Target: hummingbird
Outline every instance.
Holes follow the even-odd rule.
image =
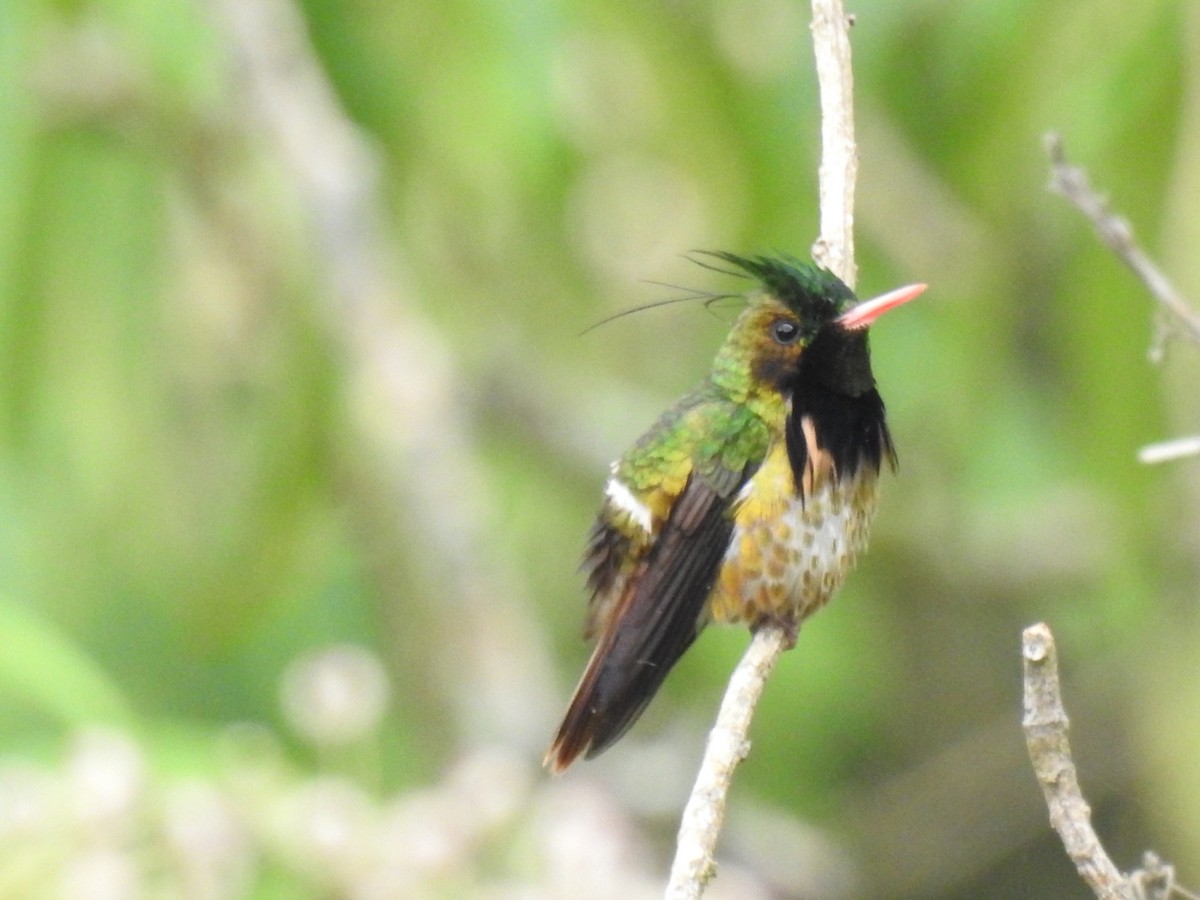
[[[867,329],[880,315],[918,296],[927,285],[911,284],[862,303],[832,272],[785,255],[745,257],[716,251],[712,255],[756,283],[703,381],[665,412],[611,468],[596,521],[587,540],[583,566],[591,594],[584,637],[597,642],[544,762],[551,771],[561,773],[579,757],[593,758],[621,738],[642,713],[672,668],[708,623],[745,623],[752,631],[769,624],[783,628],[791,646],[801,622],[827,602],[864,549],[876,507],[879,476],[885,463],[894,469],[896,456],[870,363]]]

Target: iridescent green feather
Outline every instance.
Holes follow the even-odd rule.
[[[766,424],[747,407],[730,399],[712,383],[706,383],[702,388],[684,398],[663,416],[620,460],[614,475],[637,494],[645,494],[667,481],[680,479],[690,469],[715,486],[726,484],[729,473],[742,474],[748,466],[756,467],[766,455],[771,436]]]

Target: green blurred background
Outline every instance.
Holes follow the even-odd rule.
[[[724,683],[748,639],[742,629],[706,633],[631,735],[607,755],[552,781],[536,766],[586,655],[578,558],[611,459],[704,371],[733,312],[680,303],[579,333],[604,315],[680,293],[655,281],[712,290],[739,286],[682,258],[691,249],[806,252],[815,236],[819,123],[806,5],[786,0],[501,0],[114,2],[7,0],[0,20],[0,897],[654,897],[660,893],[676,822]],[[1082,782],[1116,863],[1131,869],[1150,846],[1177,865],[1182,883],[1200,886],[1200,506],[1196,461],[1140,466],[1139,446],[1199,429],[1200,347],[1170,340],[1162,366],[1147,361],[1158,330],[1151,300],[1063,200],[1048,193],[1042,134],[1053,127],[1185,293],[1200,299],[1200,14],[1195,3],[1104,0],[861,1],[852,7],[861,164],[858,222],[860,294],[926,280],[927,295],[877,328],[872,347],[902,466],[886,486],[871,551],[834,604],[808,624],[772,679],[735,785],[714,898],[1052,898],[1089,896],[1049,829],[1020,733],[1020,629],[1042,619],[1056,629]]]

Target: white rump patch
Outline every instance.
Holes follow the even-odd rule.
[[[628,487],[614,477],[607,481],[605,489],[605,495],[612,504],[627,515],[647,533],[652,532],[652,515],[650,509],[643,503],[635,497]]]

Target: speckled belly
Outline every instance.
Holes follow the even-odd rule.
[[[868,472],[846,482],[828,473],[810,472],[805,479],[807,489],[803,503],[796,491],[785,452],[771,454],[743,492],[735,516],[735,529],[712,592],[710,608],[714,621],[755,623],[767,619],[800,622],[829,599],[866,545],[869,526],[876,507],[877,473]]]

